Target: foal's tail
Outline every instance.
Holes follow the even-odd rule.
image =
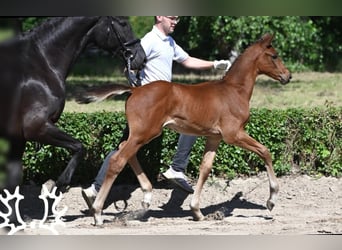
[[[109,85],[105,85],[91,88],[86,91],[79,94],[76,98],[76,102],[83,104],[85,104],[93,102],[99,102],[104,100],[112,96],[121,95],[121,94],[131,92],[132,87],[124,85],[118,84],[111,84]]]

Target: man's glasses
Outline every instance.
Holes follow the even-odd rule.
[[[167,18],[172,21],[176,23],[176,24],[179,23],[180,19],[180,17],[176,16],[164,16]]]

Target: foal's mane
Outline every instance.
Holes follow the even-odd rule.
[[[259,40],[253,42],[252,44],[248,45],[246,49],[240,54],[238,56],[233,63],[229,69],[226,73],[225,76],[233,69],[236,64],[240,64],[238,63],[242,60],[240,59],[243,58],[246,54],[250,53],[250,50],[254,48],[254,46],[260,43],[263,39],[262,38],[258,39]]]

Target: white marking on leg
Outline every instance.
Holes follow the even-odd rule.
[[[146,191],[144,191],[144,197],[142,202],[149,204],[151,203],[152,197],[152,192]]]

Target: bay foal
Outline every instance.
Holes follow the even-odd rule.
[[[90,91],[84,96],[82,102],[100,101],[110,96],[127,92],[131,93],[126,103],[126,114],[130,132],[128,140],[122,143],[118,152],[111,157],[106,177],[93,205],[95,225],[99,225],[103,223],[101,216],[103,205],[112,184],[127,162],[131,165],[137,177],[144,192],[144,198],[142,203],[145,208],[149,206],[151,199],[152,185],[139,165],[136,155],[139,148],[161,134],[163,127],[167,127],[181,133],[202,136],[206,136],[206,145],[202,162],[200,166],[200,173],[190,205],[195,220],[202,220],[204,217],[200,210],[200,195],[204,184],[211,170],[216,151],[221,140],[225,142],[254,152],[261,157],[265,164],[269,179],[270,195],[266,205],[270,211],[274,207],[279,187],[272,165],[271,155],[267,148],[246,134],[244,128],[249,118],[249,105],[257,75],[264,74],[284,84],[288,83],[291,78],[290,72],[283,64],[276,51],[271,44],[273,36],[266,33],[262,38],[250,46],[237,59],[223,79],[192,85],[187,85],[158,81],[136,88],[114,84],[101,89]]]

